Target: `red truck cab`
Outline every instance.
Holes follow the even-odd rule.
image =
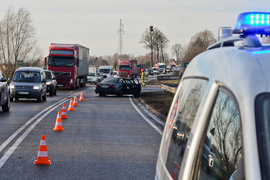
[[[137,61],[135,60],[119,60],[119,65],[118,69],[119,77],[121,77],[136,78],[137,76]]]
[[[85,47],[81,46],[77,44],[57,44],[51,43],[49,49],[49,56],[45,59],[48,61],[43,64],[48,66],[47,67],[46,69],[53,71],[56,77],[57,82],[58,86],[65,87],[69,87],[72,89],[78,88],[80,87],[84,87],[86,84],[88,72],[88,67],[89,49]]]

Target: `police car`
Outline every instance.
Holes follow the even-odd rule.
[[[163,134],[157,161],[155,179],[182,179],[186,180],[195,179],[270,179],[270,45],[262,45],[259,36],[268,36],[270,33],[270,13],[254,12],[247,12],[239,15],[234,31],[231,31],[227,28],[220,30],[222,38],[217,42],[209,47],[207,51],[199,55],[192,60],[188,66],[183,76],[173,100],[167,119]]]

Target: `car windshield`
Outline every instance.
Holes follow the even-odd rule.
[[[17,71],[14,76],[13,79],[14,82],[40,82],[40,76],[39,72],[23,71]]]
[[[106,74],[110,73],[110,69],[99,69],[99,72],[102,73],[106,73]]]
[[[268,171],[270,167],[270,93],[265,93],[260,95],[256,98],[255,104],[256,120],[257,138],[258,142],[258,146],[260,154],[259,155],[260,157],[261,171],[268,180],[270,177],[270,172]]]
[[[107,78],[103,80],[102,83],[118,83],[119,82],[119,78]]]
[[[60,57],[49,57],[48,65],[54,67],[73,67],[74,65],[74,58]]]
[[[46,79],[52,79],[51,73],[47,71],[45,73]]]
[[[130,69],[129,65],[119,65],[119,70],[129,70]]]

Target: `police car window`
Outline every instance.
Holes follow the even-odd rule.
[[[240,119],[238,109],[231,97],[224,92],[220,91],[217,98],[211,115],[209,124],[207,127],[206,135],[204,137],[204,142],[201,148],[200,163],[200,170],[199,179],[220,179],[218,180],[229,179],[236,174],[242,155],[242,143],[240,123]]]
[[[256,121],[257,137],[259,154],[260,162],[260,166],[262,175],[262,179],[270,179],[270,174],[269,170],[270,164],[270,120],[269,122],[270,116],[270,93],[263,93],[256,97],[255,103]]]
[[[169,134],[170,140],[166,163],[166,167],[173,179],[177,179],[180,168],[187,143],[190,133],[191,128],[193,124],[198,108],[206,88],[207,84],[207,80],[197,79],[188,79],[184,80],[179,95],[179,106],[177,114],[175,116],[172,114],[169,116],[174,116],[175,118],[172,125],[172,129]]]

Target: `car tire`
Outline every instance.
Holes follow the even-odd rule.
[[[123,91],[121,90],[118,94],[119,97],[122,97],[123,95]]]
[[[52,87],[49,92],[49,95],[52,96],[54,95],[54,89]]]
[[[99,96],[105,96],[105,94],[103,93],[99,93]]]
[[[42,100],[46,101],[47,97],[47,93],[46,93],[42,96]]]
[[[13,98],[10,98],[10,102],[13,102]]]
[[[38,102],[41,102],[42,98],[41,93],[40,95],[37,99]]]
[[[7,102],[2,106],[2,110],[5,112],[8,112],[10,109],[10,101],[11,97],[10,99],[8,94]]]
[[[54,91],[54,95],[58,94],[57,93],[57,88],[55,88]]]
[[[137,93],[133,93],[133,95],[136,99],[137,98],[139,97],[139,93],[135,92]]]

